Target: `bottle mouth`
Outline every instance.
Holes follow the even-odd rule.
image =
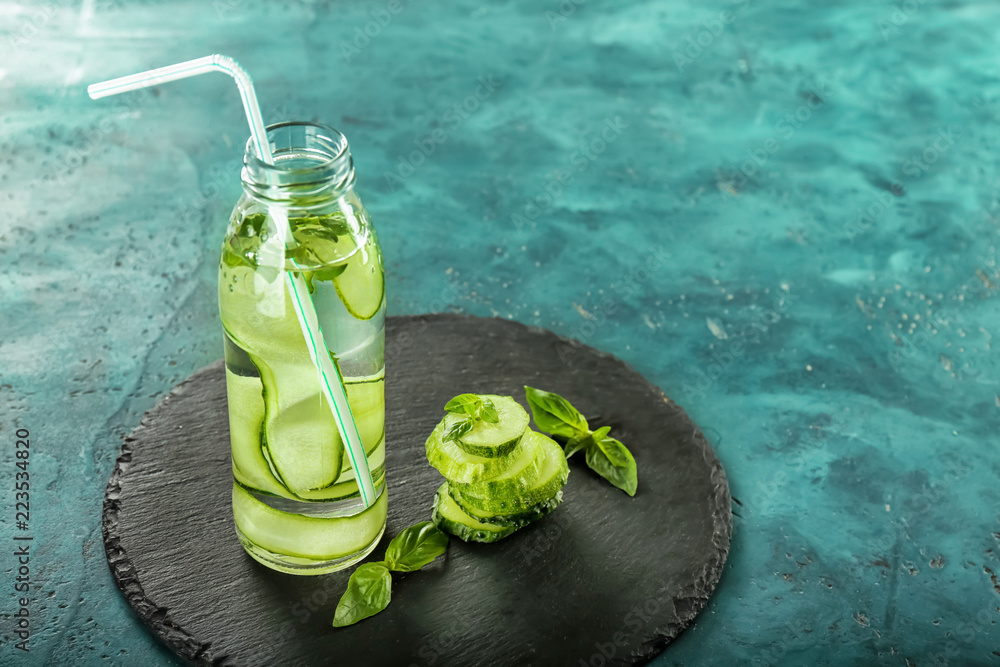
[[[280,200],[323,195],[336,196],[353,186],[355,173],[347,139],[341,132],[323,124],[301,121],[288,121],[267,126],[266,131],[274,161],[271,165],[259,159],[251,138],[246,143],[242,176],[244,188],[252,196],[263,199]]]

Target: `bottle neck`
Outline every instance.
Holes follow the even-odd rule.
[[[267,134],[274,160],[273,164],[266,164],[258,158],[250,140],[247,144],[241,176],[243,188],[247,196],[265,205],[293,208],[311,208],[324,206],[351,193],[355,182],[353,163],[346,137],[338,131],[320,124],[304,122],[287,122],[268,126]]]

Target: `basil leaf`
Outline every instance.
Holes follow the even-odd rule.
[[[637,488],[637,468],[634,458],[627,448],[620,441],[606,436],[611,427],[603,427],[592,434],[592,442],[586,450],[586,461],[589,467],[606,479],[613,485],[621,489],[631,496],[635,495]]]
[[[565,443],[564,448],[565,456],[568,458],[577,452],[585,449],[593,443],[589,433],[585,435],[581,435],[571,438]]]
[[[466,418],[453,424],[443,438],[444,442],[454,441],[472,430],[474,423],[472,417],[466,417]]]
[[[314,273],[314,279],[318,281],[332,281],[345,271],[347,267],[347,263],[343,263],[316,270]]]
[[[448,536],[431,522],[422,522],[405,529],[393,538],[388,547],[385,556],[386,566],[391,570],[401,572],[410,572],[418,570],[430,563],[446,551],[448,544]]]
[[[337,627],[349,626],[384,610],[391,600],[391,575],[389,569],[382,563],[367,563],[360,566],[350,577],[347,589],[338,604],[332,626]]]
[[[445,406],[445,411],[455,413],[465,413],[471,417],[475,417],[483,401],[475,394],[466,393],[455,397],[448,402]]]
[[[490,399],[483,399],[482,402],[481,408],[478,415],[481,420],[493,424],[499,424],[499,417],[494,405]]]
[[[247,215],[240,224],[239,235],[246,237],[261,237],[262,233],[267,228],[267,215],[262,213]]]
[[[555,435],[573,438],[583,435],[589,434],[588,425],[583,415],[578,411],[564,398],[556,394],[525,386],[526,397],[536,425],[540,430]]]

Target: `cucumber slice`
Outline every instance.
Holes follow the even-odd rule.
[[[515,515],[530,511],[533,507],[554,497],[565,484],[569,473],[567,462],[561,447],[547,436],[531,432],[535,437],[522,439],[522,442],[532,442],[537,443],[540,466],[537,476],[530,485],[516,493],[501,495],[492,493],[488,485],[481,483],[451,483],[452,494],[461,506],[477,511],[486,515]]]
[[[543,440],[547,440],[546,436],[529,430],[522,438],[523,442],[521,455],[514,459],[500,474],[473,484],[475,495],[485,495],[491,497],[510,497],[519,496],[534,486],[538,479],[544,459],[544,445]],[[464,489],[468,485],[459,482],[452,482],[457,486]]]
[[[383,266],[376,238],[372,230],[365,245],[360,248],[348,259],[345,269],[332,280],[342,303],[351,315],[360,320],[369,320],[381,310],[385,295]]]
[[[225,285],[220,279],[219,295],[221,318],[227,334],[241,348],[268,360],[291,360],[297,358],[308,358],[308,349],[284,281],[280,276],[269,281],[261,273],[245,267],[227,268]]]
[[[288,498],[295,498],[274,478],[262,449],[261,435],[265,411],[263,398],[261,392],[262,386],[259,377],[238,375],[226,368],[227,396],[230,418],[230,434],[232,462],[234,478],[244,486]]]
[[[348,380],[345,385],[348,399],[366,454],[370,458],[375,451],[384,441],[385,431],[384,372],[373,378],[366,378],[360,381]],[[349,457],[344,457],[342,468],[342,474],[352,469]]]
[[[265,419],[265,442],[266,450],[277,474],[291,492],[298,494],[327,487],[335,483],[341,471],[344,455],[344,448],[338,432],[338,428],[325,396],[318,395],[280,410],[275,414],[270,411]]]
[[[533,456],[531,448],[526,448],[527,439],[521,438],[513,449],[506,455],[489,458],[476,456],[467,453],[454,441],[443,441],[444,432],[442,419],[425,442],[427,461],[451,482],[466,483],[481,482],[503,474],[506,469],[513,465],[521,465],[520,458]]]
[[[511,452],[528,429],[528,413],[510,396],[480,395],[480,398],[488,399],[493,403],[500,421],[496,425],[480,420],[475,423],[472,430],[458,438],[458,445],[468,454],[488,458],[502,456]],[[444,429],[445,433],[457,422],[467,418],[464,414],[448,413],[444,419]]]
[[[273,553],[302,558],[320,560],[333,560],[354,554],[368,545],[378,536],[386,521],[387,491],[383,492],[371,507],[353,516],[332,518],[320,518],[282,512],[272,508],[259,501],[238,485],[233,486],[233,512],[236,525],[246,538],[256,545]]]
[[[464,512],[456,503],[448,491],[448,485],[446,481],[437,491],[434,501],[431,520],[436,525],[443,530],[467,542],[477,542],[488,543],[497,541],[515,532],[516,527],[502,526],[478,521]]]
[[[340,475],[344,457],[344,448],[329,403],[320,392],[315,370],[309,366],[308,380],[302,364],[281,364],[270,366],[250,355],[261,374],[265,407],[264,430],[264,444],[265,452],[278,479],[289,491],[296,495],[332,485]]]
[[[547,515],[559,506],[564,498],[561,490],[557,491],[555,495],[548,499],[523,510],[510,514],[495,514],[491,512],[486,512],[469,505],[455,489],[454,487],[449,485],[449,492],[460,509],[474,519],[483,523],[509,527],[517,529],[525,526]]]

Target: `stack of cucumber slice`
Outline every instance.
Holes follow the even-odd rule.
[[[499,418],[497,424],[475,419],[471,428],[456,436],[454,427],[459,420],[468,419],[460,414],[449,413],[439,423],[426,441],[427,460],[448,480],[438,489],[434,502],[432,520],[439,527],[465,541],[494,542],[552,511],[562,500],[562,488],[568,479],[569,469],[561,447],[548,437],[529,429],[527,412],[510,396],[479,395],[480,399],[491,402]]]

